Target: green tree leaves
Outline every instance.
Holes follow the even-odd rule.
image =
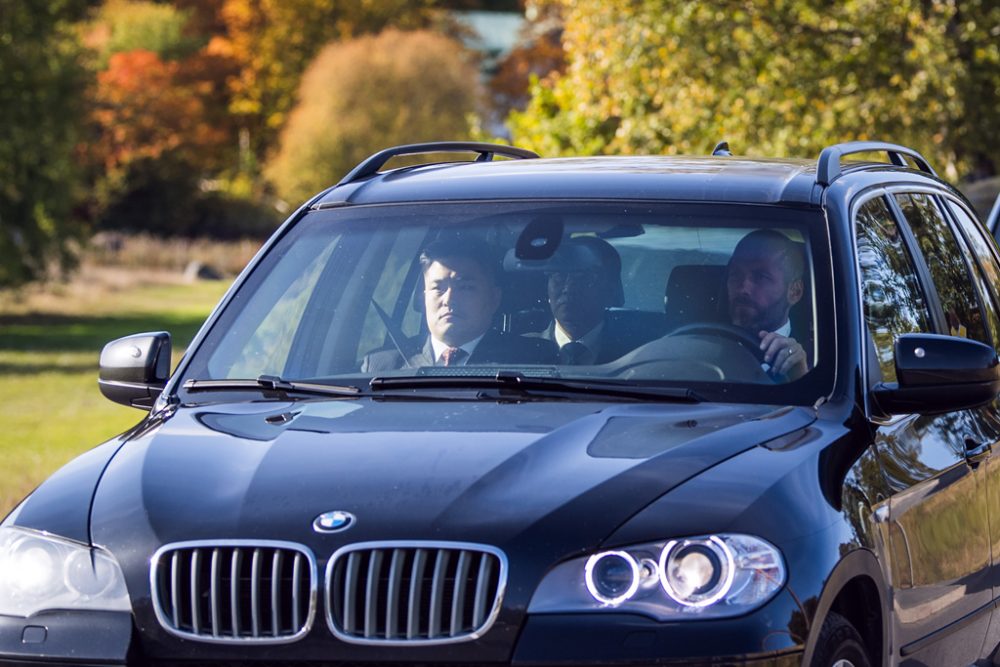
[[[77,18],[82,11],[81,2],[28,3],[4,0],[0,12],[0,285],[17,285],[43,275],[51,262],[65,265],[71,260],[65,248],[66,241],[74,234],[70,219],[77,182],[73,151],[80,136],[83,117],[82,97],[88,78],[80,62],[80,50],[69,36],[68,21]]]
[[[565,74],[535,83],[529,109],[510,118],[515,143],[549,154],[632,153],[706,153],[718,140],[728,139],[738,153],[812,156],[829,144],[848,139],[883,139],[909,144],[925,152],[951,179],[967,173],[997,144],[1000,71],[996,66],[998,10],[985,0],[943,2],[858,0],[830,3],[807,0],[723,0],[711,3],[691,3],[673,0],[564,1],[564,45],[569,63]]]

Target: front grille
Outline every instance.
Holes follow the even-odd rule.
[[[328,624],[335,636],[352,643],[405,644],[437,644],[475,639],[487,631],[499,612],[507,577],[507,561],[502,552],[492,547],[463,543],[419,542],[385,542],[352,545],[338,550],[327,565],[326,602]]]
[[[315,615],[317,588],[316,562],[307,547],[287,542],[238,540],[187,542],[163,546],[153,557],[151,567],[151,589],[155,613],[161,625],[173,634],[195,640],[222,643],[242,642],[281,643],[295,641],[308,632]]]

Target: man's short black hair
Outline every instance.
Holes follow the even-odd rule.
[[[787,283],[802,279],[805,271],[805,261],[803,244],[792,240],[779,231],[771,229],[757,229],[745,235],[738,243],[733,253],[734,258],[741,253],[748,253],[755,254],[764,253],[778,257]]]
[[[499,255],[492,246],[482,241],[465,239],[439,239],[427,245],[421,252],[419,259],[423,273],[436,261],[446,265],[448,259],[470,259],[480,266],[484,273],[494,286],[499,286],[501,269]]]

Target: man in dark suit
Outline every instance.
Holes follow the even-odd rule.
[[[608,309],[624,305],[624,292],[621,280],[621,260],[616,250],[607,242],[595,236],[579,236],[564,240],[554,258],[554,265],[559,269],[549,274],[547,288],[548,302],[554,320],[538,336],[555,342],[560,347],[560,363],[565,365],[600,364],[616,359],[646,342],[660,335],[662,331],[644,329],[624,318],[624,314]]]
[[[499,284],[499,259],[488,245],[474,241],[445,240],[432,243],[420,255],[424,286],[424,309],[429,335],[401,342],[400,349],[379,350],[368,354],[362,362],[361,372],[374,373],[411,367],[507,364],[551,364],[556,362],[556,351],[550,342],[502,333],[491,326],[501,300],[501,288]]]
[[[803,278],[805,262],[801,246],[776,230],[759,229],[749,233],[738,242],[727,268],[726,281],[729,317],[733,324],[750,330],[760,338],[760,349],[764,351],[764,362],[770,366],[769,372],[794,380],[808,372],[810,361],[806,350],[793,335],[798,335],[802,341],[807,334],[794,332],[789,317],[790,309],[805,295]]]

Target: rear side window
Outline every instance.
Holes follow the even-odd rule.
[[[894,195],[918,243],[935,286],[944,315],[948,334],[972,339],[989,344],[993,344],[986,332],[982,311],[973,288],[968,265],[953,231],[945,220],[933,197],[926,194],[907,193]]]
[[[996,349],[1000,349],[1000,319],[995,291],[1000,287],[1000,266],[991,248],[991,241],[984,233],[982,229],[963,208],[949,201],[948,205],[958,223],[959,227],[967,241],[975,260],[974,267],[978,287],[984,301],[984,307],[989,324],[993,332],[993,344]]]
[[[884,381],[891,382],[896,380],[893,348],[896,337],[902,334],[929,331],[931,327],[927,300],[921,287],[913,260],[908,251],[900,230],[884,198],[880,197],[867,201],[858,211],[856,229],[864,314]]]

